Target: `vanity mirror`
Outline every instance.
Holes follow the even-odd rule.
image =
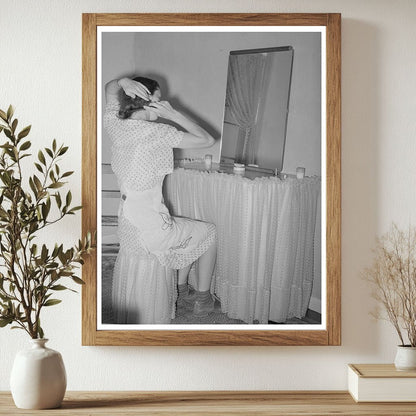
[[[230,51],[229,57],[223,128],[222,132],[221,165],[237,163],[282,172],[285,146],[294,50],[291,46]]]

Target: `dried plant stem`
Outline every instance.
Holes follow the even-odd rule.
[[[364,278],[370,282],[374,288],[373,296],[383,307],[385,314],[377,314],[376,317],[380,319],[387,319],[394,327],[399,337],[402,346],[408,343],[412,346],[416,346],[416,228],[411,227],[405,232],[399,229],[394,223],[389,231],[378,240],[374,251],[375,257],[372,267],[366,269],[363,274]]]

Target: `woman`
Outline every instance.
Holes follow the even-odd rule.
[[[128,270],[134,270],[130,263],[138,260],[138,254],[144,251],[156,257],[162,266],[173,269],[178,269],[178,307],[193,308],[194,315],[205,316],[214,310],[214,300],[210,293],[211,281],[216,259],[216,234],[214,225],[200,221],[171,216],[163,201],[162,186],[165,175],[173,172],[173,148],[201,148],[213,146],[214,140],[210,134],[175,109],[166,101],[161,101],[160,85],[155,81],[141,76],[132,80],[127,78],[110,81],[106,86],[106,99],[107,103],[104,119],[104,125],[112,141],[112,168],[117,177],[122,195],[122,201],[119,214],[120,251],[115,265],[114,282],[120,273],[126,273],[126,268],[122,271],[121,262],[129,262]],[[188,289],[187,279],[191,266],[198,258],[196,293],[191,295]],[[159,117],[172,121],[187,131],[181,131],[170,125],[155,122]]]

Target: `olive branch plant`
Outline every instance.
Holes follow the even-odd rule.
[[[83,263],[83,258],[94,249],[91,232],[71,248],[65,250],[62,244],[56,243],[51,250],[46,244],[37,244],[39,232],[55,224],[68,215],[74,215],[82,206],[71,206],[72,200],[71,191],[63,193],[61,188],[66,184],[65,179],[72,175],[73,171],[62,172],[58,163],[60,159],[67,151],[68,147],[58,144],[54,138],[51,146],[39,151],[34,166],[36,173],[24,180],[21,160],[32,155],[27,152],[31,147],[31,141],[25,140],[32,126],[25,127],[17,133],[18,119],[13,117],[14,108],[10,105],[7,111],[0,110],[0,132],[6,136],[6,141],[0,145],[0,328],[8,325],[25,330],[33,338],[44,338],[44,331],[41,326],[41,312],[43,308],[58,304],[62,301],[53,297],[54,293],[65,290],[76,291],[62,284],[64,278],[69,279],[78,284],[85,283],[76,273]]]
[[[374,318],[388,320],[395,328],[402,346],[409,346],[416,347],[416,227],[409,226],[407,230],[401,230],[396,224],[392,224],[390,230],[378,239],[374,251],[374,258],[372,266],[365,269],[363,273],[364,279],[370,282],[374,290],[372,294],[373,298],[381,304],[383,311],[378,310],[373,313]]]

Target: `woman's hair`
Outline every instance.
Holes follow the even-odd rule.
[[[145,100],[137,96],[133,98],[125,94],[121,88],[119,92],[119,98],[120,108],[118,114],[121,119],[126,119],[130,117],[134,112],[138,110],[143,109],[143,106],[150,104],[150,101]],[[149,91],[152,96],[156,90],[160,88],[160,87],[157,81],[148,78],[142,77],[136,77],[132,80],[139,82],[145,86]]]

